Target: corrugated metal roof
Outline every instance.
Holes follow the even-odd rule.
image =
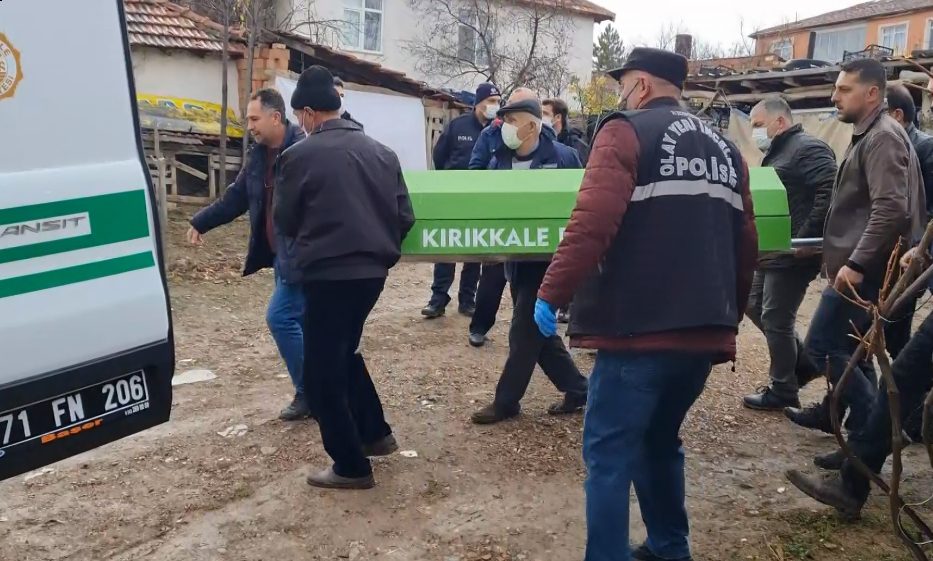
[[[757,31],[750,36],[755,37],[815,28],[854,21],[872,19],[901,13],[933,8],[933,0],[873,0],[798,21]]]
[[[199,15],[188,9],[164,0],[124,0],[128,36],[131,45],[191,50],[205,52],[221,52],[223,43],[219,38],[219,25],[204,16]]]

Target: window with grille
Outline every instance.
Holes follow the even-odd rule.
[[[786,61],[793,59],[793,45],[791,39],[779,39],[771,43],[770,52]]]
[[[895,55],[902,55],[906,53],[907,47],[908,23],[893,25],[880,27],[879,32],[879,45],[893,49]]]
[[[383,0],[343,0],[343,16],[341,42],[342,48],[371,52],[382,52]]]
[[[464,61],[467,61],[477,66],[482,66],[486,65],[488,61],[487,50],[484,44],[482,35],[476,31],[482,28],[482,18],[475,10],[464,8],[459,11],[458,48],[458,58]]]

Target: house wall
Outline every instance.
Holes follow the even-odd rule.
[[[881,28],[888,25],[908,23],[907,53],[895,53],[899,54],[907,54],[914,50],[927,48],[930,38],[928,29],[933,16],[933,9],[865,21],[866,29],[866,46],[881,43]],[[861,22],[852,22],[829,27],[810,29],[789,34],[775,34],[759,37],[756,43],[756,54],[762,54],[770,52],[772,43],[789,36],[793,42],[794,58],[808,58],[810,42],[810,32],[819,29],[830,29],[855,25]]]
[[[221,104],[222,98],[222,64],[220,54],[200,54],[179,50],[166,50],[144,47],[133,47],[132,58],[136,90],[140,93],[193,99]],[[228,84],[228,102],[234,110],[239,111],[238,74],[235,61],[231,61],[227,64]]]
[[[381,64],[390,69],[400,71],[417,80],[421,80],[432,86],[471,90],[483,80],[475,77],[452,78],[448,76],[430,75],[418,70],[418,62],[405,47],[406,43],[424,34],[424,21],[410,8],[408,0],[383,0],[382,50],[379,54],[345,49],[345,51],[364,59]],[[579,77],[585,82],[589,80],[592,68],[592,52],[594,21],[588,17],[566,14],[569,24],[567,45],[569,62],[568,67],[570,73]],[[339,21],[343,16],[343,0],[314,0],[313,5],[314,16],[320,21],[326,20]],[[295,16],[306,19],[307,10],[305,0],[279,0],[280,14],[292,12]],[[307,27],[295,31],[307,36]],[[324,42],[336,47],[341,46],[332,40]],[[457,28],[452,24],[450,33],[457,35]],[[563,95],[569,99],[569,92]],[[516,37],[517,41],[524,38]]]

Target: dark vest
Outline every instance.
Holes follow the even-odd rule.
[[[595,274],[587,280],[575,297],[569,334],[573,336],[622,337],[710,326],[736,328],[740,319],[736,299],[737,247],[743,216],[741,191],[743,164],[737,147],[683,109],[672,98],[653,101],[646,109],[609,115],[600,126],[613,119],[625,119],[633,126],[639,142],[640,150],[635,190],[616,237]]]

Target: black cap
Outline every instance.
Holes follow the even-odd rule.
[[[301,73],[291,99],[291,107],[297,111],[306,107],[316,111],[336,111],[340,109],[341,99],[335,87],[333,75],[325,68],[317,64],[308,68]]]
[[[539,119],[542,119],[542,108],[539,101],[531,99],[525,99],[527,100],[518,101],[508,104],[497,111],[497,117],[504,117],[505,114],[509,113],[524,112],[532,115]]]
[[[617,81],[627,72],[635,70],[642,71],[667,81],[682,88],[688,73],[688,64],[686,58],[676,53],[659,49],[639,47],[632,50],[622,67],[607,72],[607,74]]]

